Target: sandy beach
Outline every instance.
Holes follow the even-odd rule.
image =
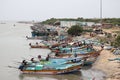
[[[112,50],[102,50],[102,53],[101,51],[100,55],[97,60],[93,65],[93,69],[97,69],[102,71],[106,74],[105,79],[108,80],[120,80],[120,62],[116,61],[109,61],[108,59],[120,58],[120,55],[115,55],[110,51]],[[106,32],[112,33],[116,31],[120,31],[120,28],[115,29],[117,28],[112,28],[110,29],[104,29],[105,33]],[[85,36],[84,34],[84,37],[88,38],[92,38],[88,35],[90,34],[86,34]],[[94,47],[94,48],[99,49],[101,49],[101,47],[95,46]]]
[[[118,57],[120,57],[120,56],[115,56],[117,55],[112,54],[112,52],[107,50],[103,50],[100,54],[100,55],[97,61],[94,63],[93,68],[98,69],[106,73],[106,80],[120,80],[120,61],[119,63],[116,61],[110,61],[107,59],[112,59]]]

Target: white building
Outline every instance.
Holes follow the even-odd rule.
[[[70,27],[74,25],[89,26],[91,26],[95,24],[94,22],[86,22],[74,21],[60,21],[60,26],[63,27]]]

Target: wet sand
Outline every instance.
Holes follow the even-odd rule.
[[[119,57],[120,59],[120,55],[115,55],[109,50],[102,50],[102,53],[101,51],[100,55],[97,60],[93,65],[92,69],[96,69],[102,71],[103,71],[103,73],[107,74],[105,76],[105,80],[120,80],[120,62],[116,61],[110,61],[107,59],[111,59],[118,58]],[[90,34],[86,34],[85,36],[84,34],[84,37],[88,38],[92,38],[88,35]],[[93,47],[97,49],[99,49],[97,50],[101,49],[101,47],[95,46]]]
[[[93,66],[93,68],[98,69],[106,73],[106,77],[105,75],[106,79],[107,80],[120,80],[120,63],[119,63],[116,61],[108,61],[108,59],[112,59],[118,57],[120,57],[120,56],[116,56],[113,54],[112,53],[112,52],[107,50],[103,50],[100,55],[98,59]]]

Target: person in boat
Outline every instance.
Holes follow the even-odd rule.
[[[31,58],[30,62],[31,61],[32,63],[36,63],[38,62],[33,59],[35,58]]]
[[[49,57],[49,53],[47,57],[46,56],[46,61],[49,61],[50,55]]]
[[[29,43],[29,46],[31,46],[31,43]]]
[[[22,65],[27,65],[27,61],[25,60],[23,60],[22,63]]]
[[[90,50],[94,49],[93,48],[93,45],[91,44],[87,44],[87,51]]]
[[[28,64],[26,60],[23,60],[21,64],[18,69],[20,69],[22,71],[27,65]]]
[[[36,42],[36,45],[38,45],[38,42]]]
[[[28,38],[28,36],[25,37]]]
[[[59,54],[57,51],[55,54],[56,57],[60,55]]]
[[[83,45],[86,45],[85,40],[83,40]]]
[[[89,45],[87,43],[87,50],[89,50]]]
[[[92,42],[90,45],[90,49],[93,50],[94,50]]]
[[[77,53],[74,53],[74,57],[77,57]]]
[[[40,62],[41,58],[41,55],[38,55],[38,59]]]
[[[78,46],[80,47],[82,43],[81,40],[79,43],[78,41]]]
[[[72,48],[70,48],[70,49],[72,53]]]

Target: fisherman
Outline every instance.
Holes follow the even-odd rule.
[[[58,48],[55,53],[55,56],[59,56],[60,51],[59,50]]]
[[[80,42],[82,41],[78,42],[78,46],[80,47],[82,43]]]
[[[38,42],[36,42],[36,45],[38,45]]]
[[[22,63],[22,65],[25,65],[23,66],[27,65],[27,61],[25,60],[23,60]]]
[[[33,59],[35,58],[31,58],[30,62],[31,61],[32,63],[36,63],[38,62]]]
[[[49,57],[49,53],[47,57],[46,56],[46,61],[49,61],[50,55]]]
[[[27,65],[27,61],[25,60],[23,60],[21,65],[20,65],[18,69],[20,69],[22,71]]]
[[[102,44],[101,47],[102,51],[104,48],[104,44]]]
[[[38,55],[39,62],[41,59],[41,55]]]
[[[31,43],[29,43],[29,46],[31,46]]]
[[[86,45],[85,40],[83,40],[83,45]]]
[[[74,57],[77,57],[77,53],[74,53]]]
[[[89,50],[89,45],[87,43],[87,50]]]
[[[70,49],[72,53],[72,48],[70,48]]]
[[[90,49],[93,50],[93,44],[91,42],[90,47]]]

